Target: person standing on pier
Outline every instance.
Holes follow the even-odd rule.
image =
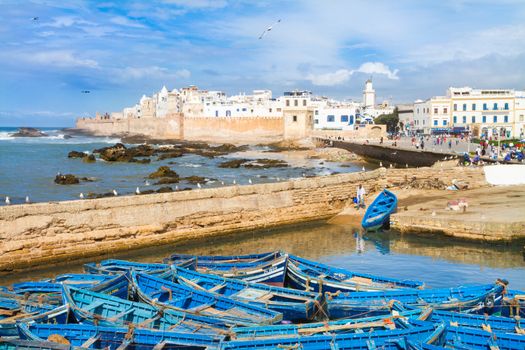
[[[357,209],[364,208],[366,208],[365,202],[365,198],[366,192],[362,184],[360,184],[357,189],[356,198],[357,196]]]

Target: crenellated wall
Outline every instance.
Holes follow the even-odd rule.
[[[0,273],[12,270],[51,262],[105,254],[111,252],[209,236],[303,222],[327,218],[337,214],[355,194],[357,184],[362,182],[370,192],[377,190],[385,184],[385,169],[378,169],[373,171],[294,180],[285,182],[244,186],[235,186],[159,194],[33,204],[0,207]]]

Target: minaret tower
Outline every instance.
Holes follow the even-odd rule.
[[[372,80],[370,77],[365,83],[365,87],[363,91],[363,104],[365,108],[373,108],[375,105],[375,91],[372,84]]]

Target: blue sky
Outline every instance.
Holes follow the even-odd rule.
[[[72,126],[76,117],[101,112],[119,110],[138,101],[143,93],[152,94],[164,85],[171,89],[193,84],[205,89],[222,90],[230,94],[257,89],[272,89],[275,96],[294,88],[311,90],[316,94],[342,98],[360,99],[364,81],[372,75],[379,100],[390,99],[394,102],[407,102],[444,93],[448,86],[470,86],[482,88],[525,88],[525,0],[470,0],[330,1],[309,0],[301,1],[198,0],[94,1],[0,0],[0,125]],[[261,40],[257,39],[262,31],[278,19],[282,20]],[[82,94],[81,90],[90,90],[91,94]]]

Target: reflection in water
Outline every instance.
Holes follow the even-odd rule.
[[[525,289],[525,263],[520,250],[524,243],[508,245],[484,244],[461,241],[439,235],[433,236],[403,235],[393,232],[361,233],[360,228],[349,225],[330,225],[323,222],[297,227],[289,227],[271,231],[267,230],[210,238],[185,244],[178,244],[147,248],[130,252],[102,256],[87,261],[114,258],[127,259],[148,262],[156,262],[173,252],[196,254],[222,255],[245,254],[276,250],[283,250],[287,252],[356,271],[400,278],[421,280],[426,282],[428,286],[439,287],[473,283],[493,283],[497,277],[509,280],[513,289]],[[48,277],[67,272],[81,272],[84,261],[69,262],[66,266],[50,266],[45,269],[19,273],[20,274],[0,277],[0,285],[22,280]]]

